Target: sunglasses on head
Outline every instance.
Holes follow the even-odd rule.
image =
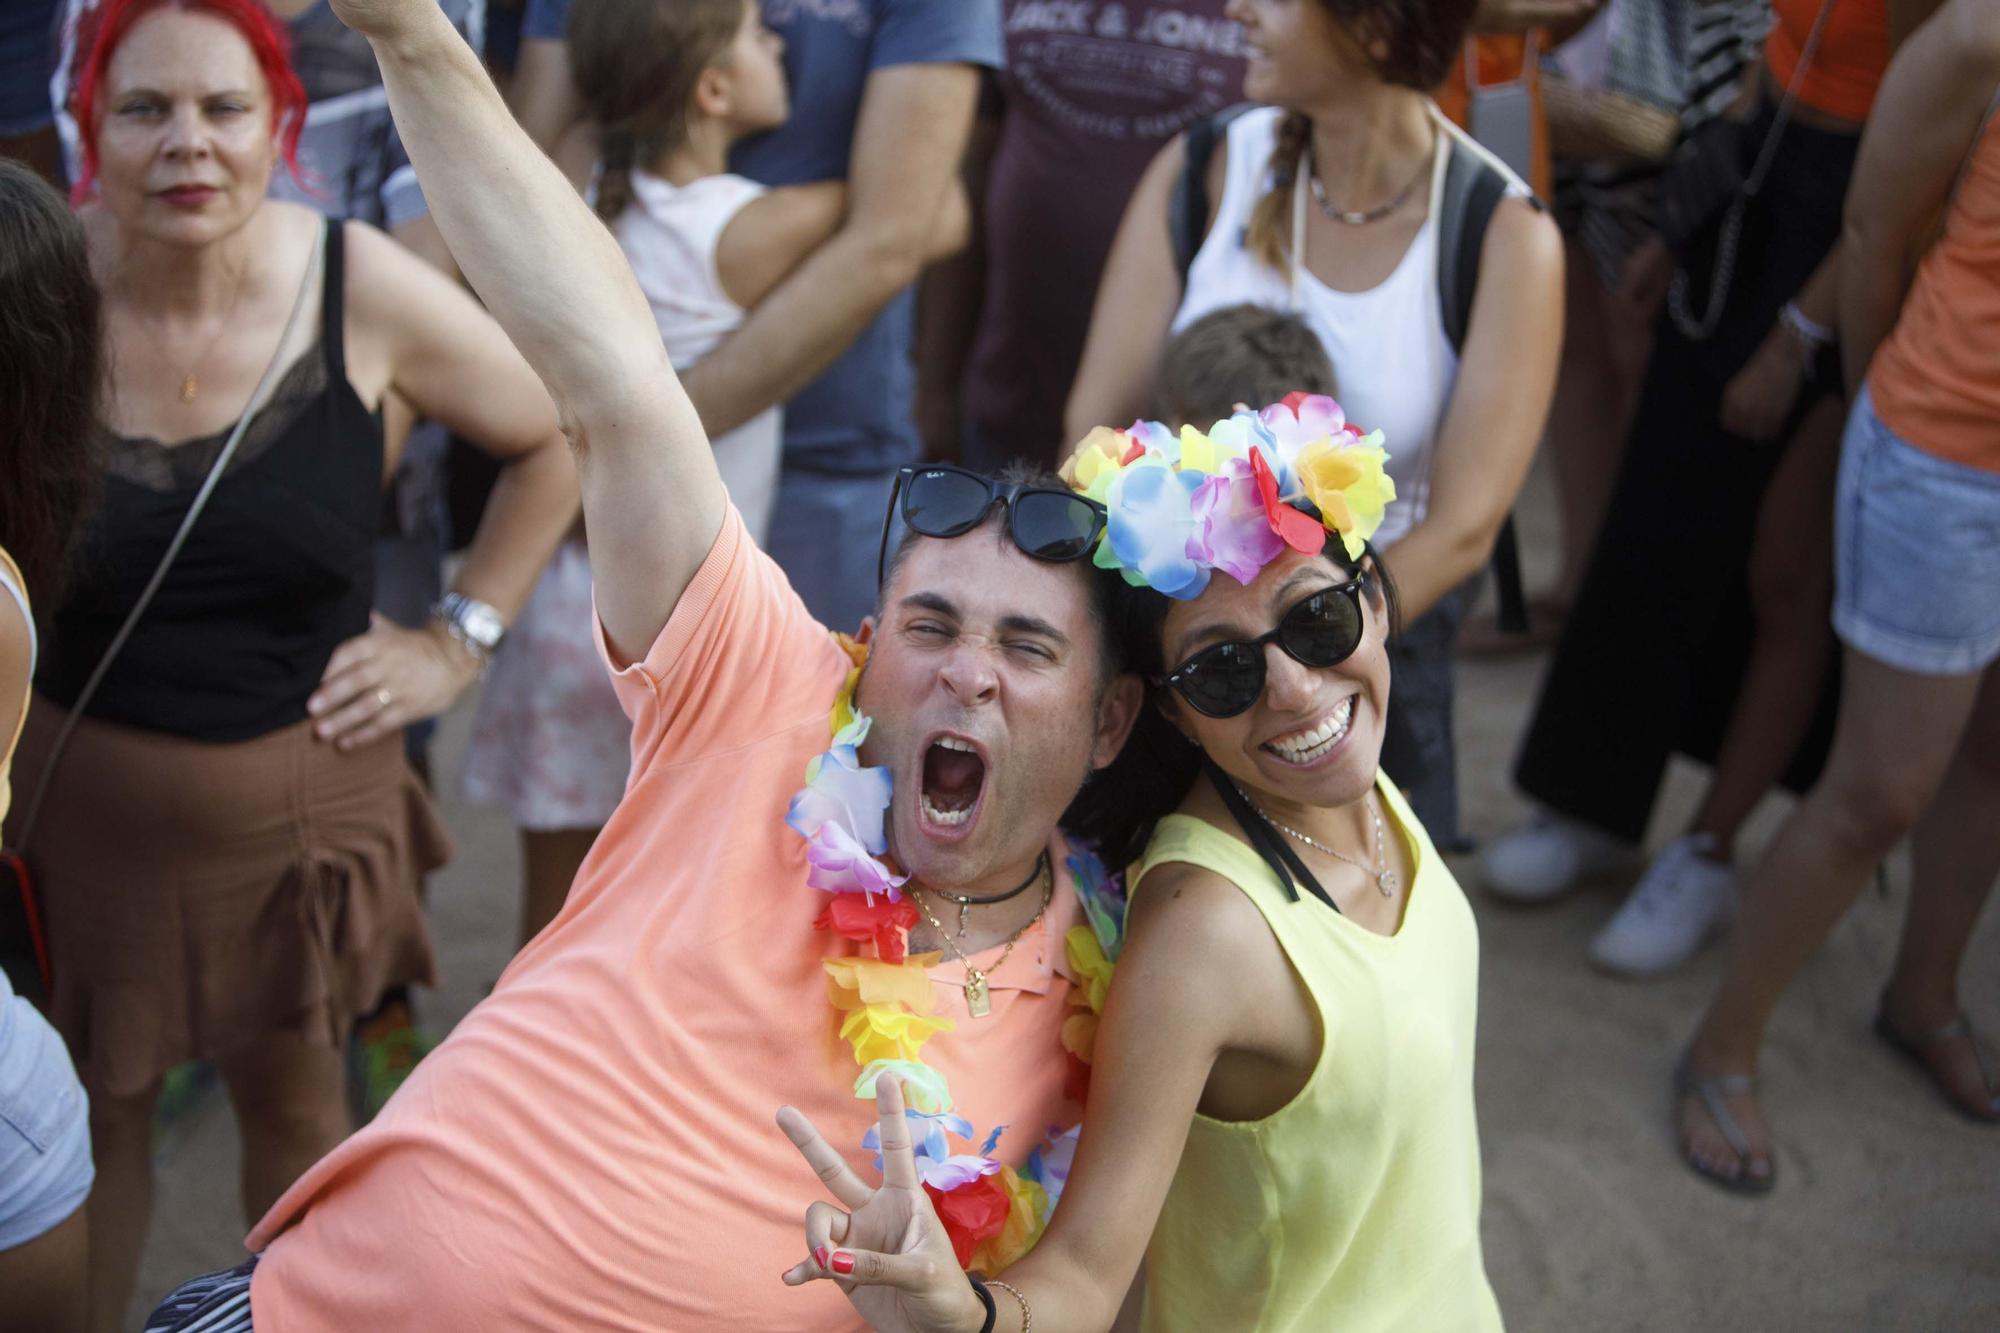
[[[1311,593],[1287,609],[1272,630],[1254,639],[1224,641],[1199,650],[1163,677],[1150,678],[1154,686],[1172,686],[1195,711],[1217,719],[1233,717],[1249,709],[1261,695],[1266,682],[1266,645],[1275,643],[1297,662],[1312,668],[1328,668],[1348,658],[1360,644],[1365,624],[1359,597],[1366,577],[1358,574],[1349,581]]]
[[[1088,557],[1107,524],[1105,507],[1072,491],[1024,483],[1005,483],[958,467],[938,464],[900,468],[890,499],[878,554],[878,585],[884,576],[892,526],[898,513],[910,531],[933,538],[955,538],[980,526],[997,502],[1007,510],[1007,531],[1017,547],[1032,558],[1053,562],[1074,561]]]

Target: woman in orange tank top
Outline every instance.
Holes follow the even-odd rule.
[[[1838,489],[1836,630],[1844,646],[1844,679],[1837,736],[1823,776],[1775,839],[1753,878],[1733,957],[1679,1072],[1681,1150],[1692,1168],[1734,1189],[1766,1189],[1773,1179],[1771,1140],[1751,1085],[1766,1026],[1779,998],[1893,847],[1911,834],[1916,872],[1900,947],[1874,1023],[1881,1040],[1927,1073],[1952,1107],[1979,1123],[2000,1123],[2000,1069],[1960,1011],[1956,976],[2000,862],[2000,500],[2000,121],[2000,0],[1951,0],[1910,42],[1890,70],[1864,141],[1847,203],[1839,320],[1850,377],[1869,370],[1847,426]],[[1949,196],[1945,225],[1904,298],[1909,273]]]

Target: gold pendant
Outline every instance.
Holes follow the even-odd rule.
[[[991,1005],[989,988],[986,976],[980,971],[969,969],[964,989],[969,1015],[974,1018],[982,1018],[991,1014]]]
[[[179,393],[180,401],[184,404],[191,404],[197,397],[199,387],[197,377],[191,373],[184,376]]]

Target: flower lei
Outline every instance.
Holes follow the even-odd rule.
[[[1005,1126],[994,1127],[974,1152],[953,1152],[950,1139],[973,1140],[973,1122],[956,1114],[944,1074],[921,1061],[921,1049],[932,1035],[955,1028],[953,1020],[932,1015],[934,995],[929,973],[939,954],[909,955],[907,933],[918,922],[918,909],[900,892],[907,879],[880,860],[887,852],[885,821],[893,782],[886,768],[862,766],[858,752],[872,724],[853,704],[868,648],[845,635],[835,635],[851,665],[830,713],[831,748],[808,762],[805,787],[791,800],[785,822],[807,842],[808,886],[829,896],[814,926],[874,950],[874,956],[825,959],[829,1003],[842,1016],[838,1034],[851,1045],[859,1071],[853,1095],[873,1100],[878,1076],[892,1073],[904,1086],[917,1167],[925,1189],[950,1237],[961,1267],[993,1275],[1017,1261],[1040,1237],[1067,1180],[1079,1127],[1052,1134],[1019,1172],[992,1157]],[[1064,944],[1075,977],[1060,1037],[1068,1068],[1064,1095],[1080,1104],[1084,1100],[1097,1021],[1123,934],[1123,888],[1088,850],[1077,849],[1066,861],[1089,924],[1072,927]],[[879,1128],[871,1127],[862,1144],[879,1155]]]
[[[1261,569],[1288,548],[1311,556],[1322,551],[1328,531],[1340,536],[1350,560],[1358,559],[1395,495],[1379,430],[1364,436],[1347,422],[1339,405],[1328,396],[1294,394],[1257,412],[1241,410],[1204,433],[1186,425],[1177,437],[1159,422],[1137,422],[1125,432],[1099,427],[1083,439],[1061,472],[1073,489],[1107,506],[1107,527],[1092,560],[1100,568],[1119,570],[1128,583],[1186,601],[1205,590],[1212,570],[1222,570],[1247,586]]]

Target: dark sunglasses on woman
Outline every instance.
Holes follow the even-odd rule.
[[[1106,511],[1102,505],[1067,490],[1023,483],[1006,483],[954,466],[938,464],[900,468],[889,502],[878,555],[878,585],[884,576],[891,531],[899,510],[903,523],[917,534],[937,538],[954,538],[979,527],[997,502],[1007,510],[1007,531],[1018,548],[1033,558],[1053,562],[1073,561],[1088,557],[1105,527]]]
[[[1256,639],[1224,641],[1199,650],[1165,676],[1149,678],[1154,686],[1171,686],[1198,712],[1217,719],[1235,717],[1250,708],[1260,696],[1266,683],[1266,645],[1274,643],[1295,660],[1310,668],[1328,668],[1348,658],[1360,644],[1365,624],[1360,599],[1367,575],[1357,575],[1347,582],[1310,593],[1285,611],[1274,628]]]

